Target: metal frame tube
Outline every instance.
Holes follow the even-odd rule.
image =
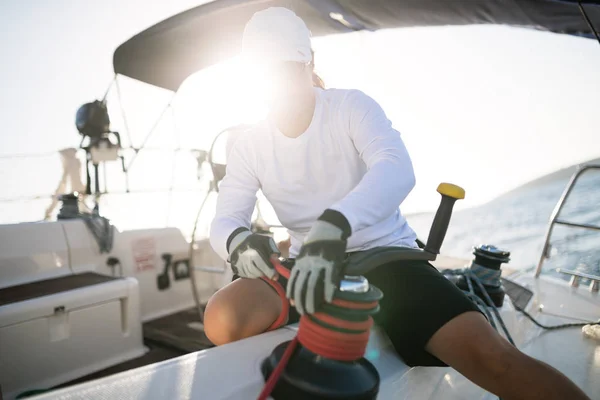
[[[559,220],[558,217],[566,200],[567,200],[574,186],[581,175],[588,170],[592,169],[596,169],[600,170],[600,165],[589,164],[591,165],[583,165],[578,167],[578,168],[571,178],[569,183],[560,198],[551,215],[545,238],[544,244],[542,249],[542,253],[535,271],[535,277],[538,278],[541,272],[544,260],[549,257],[549,243],[553,230],[554,225],[557,224],[563,225],[571,227],[576,227],[589,229],[600,230],[600,227],[587,224],[580,224]]]

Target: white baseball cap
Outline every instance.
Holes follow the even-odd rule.
[[[288,61],[304,63],[308,63],[312,60],[311,39],[311,33],[302,19],[289,9],[281,7],[272,7],[255,13],[245,26],[242,42],[242,57],[249,62],[261,64],[265,63],[284,62]]]

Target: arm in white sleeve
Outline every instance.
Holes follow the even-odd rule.
[[[210,242],[213,249],[223,260],[227,260],[228,256],[227,241],[230,235],[238,228],[246,228],[250,229],[252,213],[256,204],[256,193],[261,186],[254,172],[251,149],[247,148],[248,140],[236,140],[228,156],[226,174],[219,187],[219,193],[217,199],[216,213],[211,225],[210,234]]]
[[[398,131],[393,128],[380,105],[371,98],[360,91],[352,91],[348,96],[346,109],[350,116],[349,121],[349,133],[357,150],[367,167],[367,172],[355,188],[341,200],[330,208],[339,211],[347,218],[353,232],[366,228],[383,220],[393,214],[408,195],[415,185],[415,175],[410,157]]]

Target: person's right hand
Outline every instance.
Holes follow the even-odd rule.
[[[275,242],[271,237],[246,231],[242,231],[234,236],[231,240],[229,245],[230,253],[229,259],[234,273],[243,278],[258,278],[265,276],[270,279],[276,278],[277,274],[270,260],[273,255],[279,256],[280,253]]]

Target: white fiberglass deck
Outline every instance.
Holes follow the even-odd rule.
[[[260,372],[260,363],[279,342],[292,339],[296,328],[292,326],[283,329],[227,345],[195,353],[36,397],[37,400],[46,399],[217,399],[238,400],[255,399],[264,383]],[[600,399],[600,341],[584,337],[579,327],[556,331],[542,331],[508,305],[503,307],[502,314],[519,347],[529,354],[547,362],[568,376],[593,399]],[[438,400],[469,399],[492,399],[496,398],[470,382],[453,369],[427,367],[409,368],[395,354],[384,336],[374,331],[366,355],[379,371],[381,378],[379,399],[434,399]],[[597,293],[590,293],[584,286],[576,289],[563,282],[543,277],[537,280],[527,275],[518,275],[514,277],[519,284],[528,285],[536,294],[529,304],[530,312],[542,322],[550,324],[572,322],[575,318],[594,320],[600,319],[600,299]],[[537,310],[540,304],[544,304],[544,312],[540,314]]]
[[[521,348],[524,352],[551,365],[560,371],[586,392],[588,396],[595,400],[600,400],[600,338],[594,339],[584,336],[580,327],[548,331],[535,327],[532,323],[528,322],[522,326],[529,331],[528,338]],[[586,321],[600,321],[600,296],[598,292],[590,292],[587,287],[573,288],[566,282],[544,277],[536,279],[528,275],[524,275],[514,280],[519,283],[530,288],[535,294],[530,305],[530,313],[540,322],[546,325],[553,325]],[[539,312],[539,306],[543,306],[543,312]]]

